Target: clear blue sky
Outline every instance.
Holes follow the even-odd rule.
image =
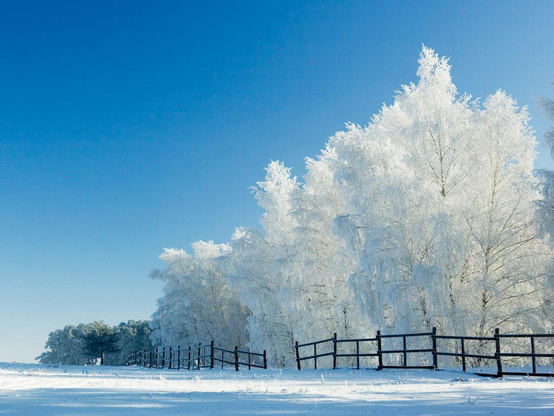
[[[161,283],[148,280],[149,271],[161,266],[158,257],[164,247],[187,248],[198,239],[226,242],[236,226],[257,226],[260,212],[248,188],[264,176],[263,168],[272,159],[284,160],[301,177],[304,156],[315,156],[328,138],[348,121],[365,124],[403,83],[414,81],[422,42],[451,58],[454,79],[460,89],[481,98],[501,88],[529,107],[538,136],[546,130],[548,122],[535,106],[537,96],[554,97],[554,11],[554,1],[463,1],[209,2],[81,1],[55,2],[4,2],[0,11],[0,287],[0,361],[30,361],[41,352],[48,333],[67,324],[104,320],[112,325],[130,319],[147,319],[155,308],[155,301],[161,294]],[[548,150],[541,148],[537,167],[553,167]]]

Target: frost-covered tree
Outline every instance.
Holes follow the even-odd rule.
[[[230,284],[237,292],[241,301],[251,312],[248,322],[247,329],[250,336],[250,347],[255,350],[267,349],[268,359],[278,367],[290,363],[293,359],[294,331],[295,323],[291,321],[288,306],[294,295],[284,293],[285,289],[294,291],[294,285],[290,283],[291,277],[289,263],[293,254],[294,230],[297,224],[292,212],[291,195],[298,187],[296,178],[291,176],[290,169],[278,162],[271,162],[266,169],[266,180],[257,184],[253,189],[258,203],[265,211],[261,219],[262,231],[255,230],[237,229],[231,241],[231,249],[224,260],[225,268]]]
[[[182,250],[166,249],[160,257],[167,265],[166,269],[153,271],[152,278],[165,282],[164,294],[158,301],[158,309],[154,314],[150,325],[153,331],[151,336],[155,345],[183,345],[214,340],[227,347],[237,346],[242,347],[247,343],[248,337],[245,329],[248,310],[238,301],[236,293],[230,289],[217,261],[218,257],[224,255],[229,249],[226,244],[219,245],[201,241],[193,244],[194,253],[191,255]]]
[[[527,125],[528,117],[525,109],[519,110],[512,99],[501,91],[489,97],[482,106],[465,95],[459,96],[452,82],[448,62],[424,46],[420,59],[419,82],[403,87],[391,106],[385,106],[367,127],[350,126],[347,132],[337,134],[329,144],[336,149],[338,157],[336,176],[346,184],[346,197],[351,202],[346,212],[337,219],[337,231],[348,243],[358,269],[352,277],[359,301],[369,315],[372,323],[382,328],[408,330],[436,325],[443,330],[484,334],[499,326],[509,330],[527,326],[536,316],[544,295],[544,283],[551,251],[545,241],[538,236],[533,219],[536,182],[532,174],[535,140]]]
[[[554,244],[554,171],[547,169],[542,169],[537,171],[537,176],[539,180],[539,188],[542,198],[537,201],[537,219],[543,236],[549,236],[552,244]],[[540,106],[549,120],[554,121],[554,101],[547,98],[542,98],[539,102]],[[545,143],[550,147],[552,156],[554,157],[554,124],[544,134]],[[546,299],[547,319],[544,319],[554,325],[554,302],[551,297]],[[552,291],[554,289],[554,272],[550,274],[549,285]]]
[[[540,184],[540,190],[543,198],[538,201],[538,208],[537,217],[543,233],[548,234],[554,243],[554,171],[547,169],[542,169],[537,172]],[[547,98],[540,98],[539,105],[544,112],[548,119],[554,122],[554,101]],[[552,157],[554,157],[554,124],[544,134],[545,143],[550,147]]]
[[[294,364],[294,342],[325,338],[336,332],[342,337],[372,336],[377,328],[386,331],[417,331],[435,326],[444,332],[486,335],[499,326],[505,331],[543,330],[553,285],[548,285],[552,252],[546,233],[540,233],[535,214],[539,183],[532,173],[536,142],[528,123],[529,115],[501,90],[481,102],[458,92],[452,80],[450,62],[424,46],[419,58],[418,81],[402,87],[390,105],[384,105],[365,127],[353,124],[332,136],[319,156],[306,159],[306,176],[299,181],[282,162],[271,162],[266,169],[266,179],[253,188],[259,207],[264,210],[258,229],[238,228],[228,245],[211,245],[214,254],[208,259],[178,251],[166,251],[168,269],[153,275],[166,281],[165,294],[153,319],[163,339],[172,340],[205,337],[205,326],[211,326],[210,315],[226,308],[227,296],[250,313],[244,324],[250,338],[249,346],[256,350],[267,349],[271,365],[286,366]],[[207,276],[217,285],[219,297],[226,300],[209,310],[198,299],[206,296],[192,283]]]

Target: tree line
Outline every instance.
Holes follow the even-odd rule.
[[[459,92],[452,80],[450,61],[424,46],[419,57],[418,82],[400,86],[391,105],[384,105],[365,127],[350,123],[330,138],[317,158],[306,158],[306,174],[298,179],[283,162],[273,161],[267,166],[265,179],[252,188],[262,212],[259,228],[238,227],[227,243],[195,242],[192,254],[180,249],[165,249],[161,257],[167,267],[152,273],[152,278],[165,282],[164,292],[152,317],[153,341],[156,345],[185,345],[197,339],[221,339],[225,345],[248,345],[254,350],[268,349],[268,360],[275,366],[294,366],[294,340],[324,339],[334,331],[344,338],[362,338],[381,330],[391,333],[420,332],[436,326],[440,332],[489,337],[497,326],[504,332],[551,332],[554,314],[553,291],[553,177],[552,173],[533,174],[537,143],[527,110],[501,89],[482,100]]]
[[[350,123],[330,138],[316,158],[306,158],[306,174],[298,179],[283,162],[273,161],[266,167],[266,177],[251,189],[263,212],[258,228],[238,227],[227,243],[193,242],[191,254],[181,249],[166,248],[160,257],[167,266],[150,274],[165,285],[149,326],[142,322],[154,346],[187,345],[214,338],[223,346],[249,347],[255,351],[266,350],[272,366],[295,366],[294,340],[326,339],[334,331],[342,338],[365,338],[380,330],[389,333],[424,332],[436,326],[439,332],[490,337],[496,327],[504,333],[552,332],[554,313],[554,174],[550,171],[533,172],[537,144],[527,110],[501,89],[482,100],[459,92],[452,79],[450,61],[424,46],[419,56],[418,81],[401,86],[390,105],[384,105],[365,126]],[[99,359],[101,353],[86,336],[94,330],[70,326],[51,334],[42,362],[89,363]],[[126,339],[118,337],[118,352],[103,351],[106,361],[122,362]],[[550,117],[554,118],[552,100],[541,102]],[[146,344],[128,342],[132,349],[147,349]],[[547,143],[554,146],[554,130],[547,132]]]
[[[106,324],[102,321],[96,321],[87,324],[67,325],[62,329],[57,329],[49,334],[45,347],[46,351],[36,358],[40,363],[47,364],[78,365],[93,365],[99,363],[103,365],[124,365],[134,350],[151,348],[149,321],[137,321],[131,320],[126,323],[121,323],[113,327]]]

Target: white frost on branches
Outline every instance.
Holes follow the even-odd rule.
[[[487,335],[499,326],[503,331],[549,331],[552,317],[547,314],[552,291],[550,282],[552,250],[544,224],[540,233],[535,219],[536,203],[541,200],[538,181],[532,174],[536,143],[526,108],[518,108],[515,101],[501,90],[481,102],[459,93],[452,81],[449,62],[424,46],[419,59],[418,82],[403,86],[396,94],[393,104],[383,107],[367,126],[348,124],[346,130],[333,135],[318,157],[306,159],[307,174],[300,182],[282,162],[271,162],[266,169],[266,178],[252,189],[263,212],[260,229],[238,228],[228,244],[194,243],[194,256],[179,250],[166,250],[162,256],[168,268],[153,274],[167,283],[153,320],[159,343],[211,337],[230,342],[247,343],[255,351],[267,350],[272,365],[291,366],[294,362],[294,340],[306,341],[327,338],[335,331],[342,337],[373,336],[376,329],[387,331],[419,331],[436,325],[440,331],[461,334]]]

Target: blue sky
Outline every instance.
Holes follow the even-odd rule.
[[[263,179],[265,165],[271,160],[282,160],[301,177],[304,156],[315,156],[329,137],[349,121],[365,125],[383,103],[390,103],[398,86],[416,80],[417,57],[423,43],[450,57],[457,89],[481,98],[501,88],[529,107],[538,137],[549,125],[534,103],[539,96],[554,97],[554,43],[554,2],[470,1],[234,2],[33,2],[4,2],[0,15],[0,275],[0,298],[0,361],[30,361],[40,353],[49,332],[64,325],[103,319],[112,325],[130,319],[148,319],[161,292],[161,284],[148,279],[149,271],[162,265],[157,258],[164,247],[186,248],[198,239],[226,242],[236,226],[257,226],[260,213],[248,187]],[[539,148],[538,167],[554,167],[547,148]]]

